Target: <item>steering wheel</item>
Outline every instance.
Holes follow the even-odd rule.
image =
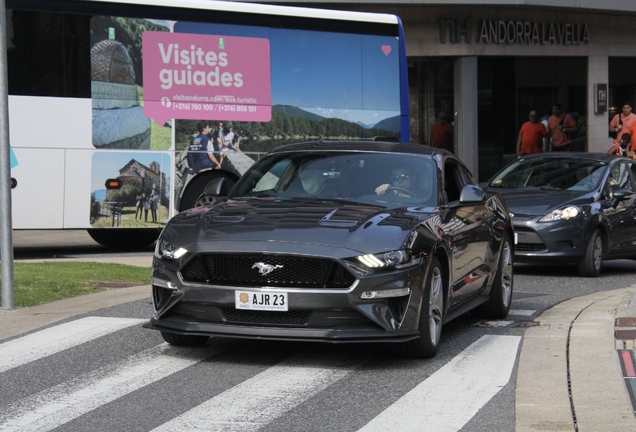
[[[389,186],[386,190],[386,192],[388,192],[392,190],[402,193],[406,194],[407,196],[408,197],[412,197],[412,192],[404,188],[393,186]]]

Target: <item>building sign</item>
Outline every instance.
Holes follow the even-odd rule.
[[[606,83],[602,84],[594,84],[595,90],[594,102],[595,104],[595,113],[605,113],[607,110],[607,84]]]
[[[589,44],[589,33],[587,24],[575,23],[558,23],[504,20],[480,20],[476,28],[474,38],[471,37],[472,24],[470,19],[463,20],[442,18],[438,20],[440,43],[446,43],[447,39],[452,44],[459,43],[463,40],[470,44],[472,38],[478,43],[486,44],[533,45],[576,45]]]

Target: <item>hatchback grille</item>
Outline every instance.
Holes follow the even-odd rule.
[[[515,252],[537,252],[546,250],[545,244],[541,243],[520,243],[516,245],[515,246]]]
[[[187,282],[202,283],[225,286],[257,287],[266,286],[274,287],[321,288],[349,288],[355,281],[355,277],[339,263],[330,259],[322,258],[267,254],[198,254],[180,270],[182,279]],[[263,264],[275,267],[270,273],[262,275],[257,264]]]
[[[267,311],[252,311],[237,309],[221,307],[223,315],[225,321],[236,323],[265,324],[288,325],[294,325],[299,326],[306,325],[309,316],[311,312],[298,310],[296,311],[279,312]]]

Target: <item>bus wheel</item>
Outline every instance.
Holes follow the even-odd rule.
[[[192,208],[208,204],[212,204],[219,200],[219,196],[207,195],[203,193],[206,186],[212,181],[218,178],[222,178],[226,181],[221,191],[221,197],[226,196],[229,191],[235,184],[235,180],[229,176],[218,172],[207,172],[209,173],[200,174],[189,183],[182,197],[179,210],[182,211]]]
[[[112,228],[107,228],[103,229],[88,229],[87,231],[91,238],[101,245],[111,248],[120,249],[139,249],[144,248],[152,244],[158,237],[161,231],[160,229],[152,228],[141,229],[131,228],[122,229]]]

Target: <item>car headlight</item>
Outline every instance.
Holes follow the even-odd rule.
[[[411,250],[400,250],[390,251],[385,253],[361,255],[356,258],[358,262],[369,268],[395,267],[399,267],[412,262],[413,258]]]
[[[575,206],[569,206],[563,209],[559,209],[555,210],[541,218],[538,222],[547,222],[559,220],[565,220],[574,218],[578,216],[581,212],[579,208]]]
[[[161,240],[156,243],[155,252],[155,257],[162,259],[177,259],[187,253],[187,250],[183,248],[178,248],[173,244],[166,241],[161,241]]]

